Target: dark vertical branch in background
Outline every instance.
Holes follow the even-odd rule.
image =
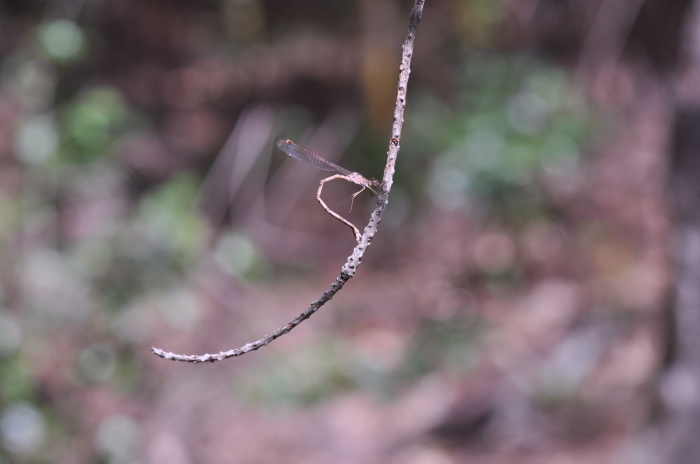
[[[675,294],[672,318],[672,337],[670,341],[672,352],[670,362],[660,384],[660,396],[664,410],[661,433],[662,451],[659,462],[665,464],[695,464],[700,462],[700,375],[700,104],[677,111],[672,144],[670,182],[670,188],[676,215],[675,266]]]
[[[700,1],[695,0],[686,9],[683,45],[678,47],[677,54],[682,57],[674,85],[674,123],[672,134],[669,175],[669,189],[672,201],[675,222],[674,259],[674,297],[670,315],[670,327],[669,353],[665,370],[660,378],[658,391],[663,413],[658,428],[659,454],[655,457],[654,464],[695,464],[700,462],[700,107],[700,45],[697,40],[700,26]]]
[[[637,32],[655,31],[655,36],[644,35],[649,39],[649,54],[664,78],[669,90],[668,106],[673,117],[670,133],[668,185],[671,203],[671,214],[674,219],[674,239],[671,244],[674,261],[673,299],[668,314],[669,325],[666,358],[657,387],[661,413],[654,427],[655,438],[652,442],[647,462],[655,464],[696,464],[700,462],[700,80],[700,45],[697,40],[700,23],[700,1],[674,0],[668,2],[648,1],[647,9],[651,10],[646,22],[640,22]],[[673,80],[669,80],[665,71],[670,68],[674,70]],[[662,18],[676,17],[678,21],[658,20]],[[675,34],[678,40],[669,42],[669,37]],[[658,14],[665,7],[669,8],[665,15]],[[674,57],[675,61],[669,62],[669,56]]]
[[[382,190],[378,196],[378,201],[362,236],[344,265],[338,278],[322,296],[291,321],[274,332],[256,341],[247,344],[241,347],[213,354],[195,355],[186,355],[171,353],[155,347],[152,348],[153,353],[165,359],[190,362],[194,363],[213,362],[239,356],[267,345],[284,334],[288,333],[302,322],[310,317],[335,295],[354,274],[377,229],[384,211],[388,203],[388,195],[392,185],[404,116],[408,81],[410,74],[410,67],[416,35],[417,28],[421,20],[424,0],[415,0],[410,19],[408,31],[402,50],[397,96],[392,127],[392,131],[383,178]]]

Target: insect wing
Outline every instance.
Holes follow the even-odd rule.
[[[290,140],[281,140],[277,142],[277,147],[282,151],[291,157],[310,166],[321,170],[338,172],[343,175],[350,175],[351,172],[331,162],[324,159],[304,148],[296,144]]]

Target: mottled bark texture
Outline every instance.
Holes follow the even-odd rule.
[[[284,334],[288,333],[302,322],[309,318],[334,296],[355,273],[377,229],[388,202],[388,196],[392,185],[403,122],[411,60],[418,26],[421,20],[424,0],[415,0],[410,19],[407,36],[403,46],[396,103],[389,146],[381,190],[378,196],[377,204],[363,233],[353,251],[341,269],[340,274],[330,288],[324,292],[322,296],[291,321],[274,332],[256,341],[247,344],[241,347],[213,354],[193,355],[186,355],[171,353],[155,347],[152,348],[153,353],[165,359],[198,363],[219,361],[233,357],[237,357],[267,345]]]

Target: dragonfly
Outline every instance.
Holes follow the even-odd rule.
[[[304,148],[290,140],[286,139],[277,141],[278,149],[295,159],[317,169],[326,171],[337,172],[338,174],[328,177],[320,181],[319,187],[317,192],[316,199],[325,211],[340,221],[347,225],[352,229],[356,239],[359,243],[361,236],[359,230],[351,223],[333,211],[325,204],[321,198],[321,194],[323,186],[326,182],[336,179],[343,179],[362,187],[362,189],[354,193],[349,200],[351,203],[350,212],[354,198],[366,189],[373,193],[377,193],[373,188],[380,188],[381,184],[374,178],[367,178],[356,172],[352,172],[327,160]]]

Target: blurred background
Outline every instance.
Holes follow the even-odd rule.
[[[390,133],[401,49],[411,8],[409,0],[1,0],[0,5],[0,463],[370,463],[429,464],[472,463],[700,463],[698,400],[700,277],[699,187],[700,17],[693,0],[427,0],[415,50],[395,182],[381,226],[354,279],[313,318],[264,349],[222,363],[195,365],[169,362],[151,355],[150,346],[187,354],[224,351],[254,341],[288,322],[331,285],[355,242],[348,228],[326,214],[313,199],[322,174],[274,149],[275,140],[288,137],[348,169],[381,179]],[[375,200],[363,193],[350,212],[341,208],[355,187],[334,181],[323,190],[327,203],[363,229]]]

